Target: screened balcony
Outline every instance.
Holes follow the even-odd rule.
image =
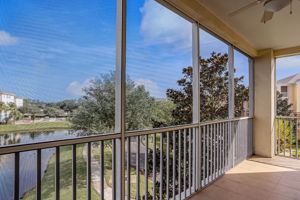
[[[0,12],[4,20],[0,21],[0,115],[0,199],[74,199],[111,199],[115,200],[146,199],[211,199],[297,199],[299,195],[299,116],[276,116],[276,59],[300,54],[298,22],[300,15],[300,3],[295,0],[291,16],[287,7],[274,15],[272,21],[261,23],[263,1],[252,2],[248,0],[239,1],[201,0],[150,0],[140,1],[120,0],[110,1],[94,0],[89,2],[78,0],[63,4],[59,1],[0,3]],[[227,14],[250,3],[248,8],[229,15]]]

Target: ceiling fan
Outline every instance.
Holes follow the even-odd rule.
[[[290,14],[292,14],[292,0],[256,0],[230,13],[229,12],[229,16],[234,16],[252,7],[263,4],[264,12],[261,21],[263,23],[265,23],[273,18],[274,13],[279,11],[284,8],[288,6],[290,6]]]

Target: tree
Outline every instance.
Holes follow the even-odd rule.
[[[201,115],[201,121],[220,119],[228,117],[228,81],[229,79],[227,69],[227,64],[228,58],[227,54],[217,54],[213,52],[210,58],[204,59],[200,59],[201,68],[200,75],[200,93],[201,105],[200,109]],[[187,67],[182,69],[183,78],[177,81],[180,88],[179,90],[171,89],[167,89],[167,96],[173,103],[175,107],[172,112],[173,121],[171,121],[168,125],[192,123],[192,111],[193,89],[192,84],[193,79],[192,75],[193,71],[192,67]],[[248,101],[248,89],[242,83],[244,77],[238,77],[234,79],[235,87],[235,102],[236,106],[235,115],[239,116],[244,108],[244,101]],[[171,139],[170,144],[170,148],[173,148],[173,144],[175,147],[175,151],[179,153],[179,134],[175,134],[175,145]],[[175,183],[176,193],[179,194],[179,186],[181,192],[185,189],[176,181]],[[150,160],[149,171],[151,171],[153,167],[151,162],[153,151],[150,150]],[[172,181],[169,184],[169,191],[172,191],[173,185]],[[172,180],[173,175],[172,171],[169,172],[170,180]],[[177,160],[174,168],[178,169],[179,162]],[[178,156],[175,158],[171,154],[170,159],[180,159]],[[156,182],[155,184],[159,189],[160,182]],[[156,171],[160,173],[160,168],[156,166]],[[156,158],[160,157],[158,148]],[[181,133],[181,142],[184,141],[183,135]],[[176,170],[174,175],[177,176],[179,172]],[[181,176],[182,182],[186,177]],[[162,178],[165,180],[166,178],[164,173]],[[180,163],[182,170],[184,164]],[[181,154],[181,160],[183,160],[183,154]],[[155,195],[159,198],[159,192]],[[183,153],[183,144],[181,144],[182,151]],[[166,163],[165,158],[163,158],[163,162]],[[166,172],[165,165],[163,171]],[[165,181],[163,187],[166,188]],[[155,162],[159,163],[159,159]]]
[[[10,111],[9,118],[9,119],[18,120],[22,118],[23,116],[22,114],[18,109],[15,103],[8,103],[8,110]]]
[[[56,105],[57,107],[65,112],[71,114],[69,113],[73,113],[73,111],[74,111],[78,108],[79,104],[76,100],[65,100],[61,102],[57,102]]]
[[[8,107],[4,102],[0,102],[0,115],[1,115],[0,119],[0,123],[4,123],[2,122],[8,123],[9,119],[9,118],[5,116],[6,114],[7,109],[8,111]]]
[[[288,103],[288,99],[283,97],[283,95],[279,92],[277,91],[276,95],[277,97],[277,115],[280,116],[290,116],[292,113],[292,109],[291,111],[292,104],[290,104]]]
[[[77,110],[71,120],[74,125],[74,128],[78,130],[83,130],[92,133],[97,133],[110,132],[114,130],[115,112],[115,72],[103,75],[99,78],[96,78],[90,81],[89,86],[83,89],[84,95],[79,102],[80,102],[79,108]],[[152,119],[154,100],[145,89],[144,86],[137,86],[128,76],[127,80],[126,91],[126,130],[135,130],[148,128],[152,128]]]
[[[153,127],[156,128],[169,126],[175,123],[172,115],[172,111],[175,109],[175,105],[172,101],[168,100],[163,101],[165,100],[160,101],[156,100],[153,107],[153,115],[152,119]]]
[[[228,84],[229,76],[227,68],[228,55],[212,52],[210,58],[201,58],[200,61],[201,68],[200,73],[200,94],[201,104],[200,108],[201,116],[201,121],[223,119],[228,117]],[[192,122],[192,73],[193,69],[190,66],[183,69],[183,78],[177,81],[178,85],[182,88],[178,90],[172,89],[167,89],[167,96],[176,106],[172,113],[176,124],[184,124]],[[248,100],[248,88],[242,84],[244,77],[237,77],[234,79],[235,87],[235,115],[239,117],[244,108],[244,102]]]
[[[0,102],[0,111],[5,111],[9,108],[7,106],[4,102]]]

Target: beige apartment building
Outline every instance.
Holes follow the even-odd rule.
[[[288,98],[289,105],[290,104],[292,104],[292,109],[295,115],[299,115],[300,113],[300,73],[293,75],[277,81],[277,91],[279,91],[284,97]]]
[[[291,109],[292,109],[294,116],[300,116],[300,73],[287,77],[277,81],[277,91],[279,91],[283,96],[284,97],[288,99],[288,103],[293,105],[292,106]],[[298,138],[300,135],[300,119],[296,119],[297,121],[298,127],[297,125],[297,130]]]

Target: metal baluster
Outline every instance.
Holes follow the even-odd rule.
[[[164,199],[163,198],[163,133],[161,133],[160,136],[160,200]]]
[[[153,134],[153,200],[157,199],[156,198],[156,134]]]
[[[276,122],[277,126],[277,139],[276,137],[277,141],[276,139],[277,146],[276,150],[277,148],[277,155],[279,155],[280,151],[280,142],[279,144],[280,140],[280,125],[279,121],[280,123],[279,119],[276,119],[277,124]]]
[[[131,197],[131,137],[127,137],[127,199],[129,200]]]
[[[176,187],[175,183],[176,185],[175,179],[176,181],[176,144],[175,131],[173,131],[173,167],[172,165],[173,169],[173,199],[175,200],[176,194]]]
[[[226,145],[225,140],[225,135],[226,137],[225,130],[225,123],[222,123],[222,145],[223,143],[222,148],[223,151],[221,152],[223,153],[222,160],[222,174],[226,173],[225,172],[225,159],[226,161],[225,157],[226,153],[225,155],[225,143]]]
[[[290,157],[292,157],[292,142],[293,128],[294,128],[291,120],[290,119],[288,123],[290,127]]]
[[[210,178],[210,173],[209,171],[210,167],[209,169],[210,165],[209,167],[210,157],[210,139],[211,125],[207,125],[206,139],[207,143],[206,141],[207,146],[206,155],[206,164],[207,184],[209,184],[210,180],[209,182]]]
[[[101,195],[100,193],[101,199],[102,200],[104,200],[104,180],[105,182],[104,177],[104,165],[105,161],[104,158],[105,160],[104,153],[104,141],[100,141],[100,187]]]
[[[213,127],[214,127],[213,130],[213,141],[212,139],[213,143],[213,179],[216,179],[216,124],[214,124]]]
[[[280,119],[277,119],[278,130],[276,131],[278,132],[277,135],[277,155],[280,155]]]
[[[296,157],[298,160],[298,118],[296,118]]]
[[[37,169],[36,184],[36,200],[41,200],[41,149],[38,149],[37,152],[37,161],[36,159],[37,163],[36,163],[37,165]]]
[[[213,179],[213,138],[212,140],[213,136],[213,125],[211,125],[210,136],[210,181],[209,179],[210,183]]]
[[[140,194],[140,136],[137,136],[137,142],[136,140],[137,144],[136,160],[136,200],[139,200]]]
[[[207,146],[206,139],[206,126],[204,126],[203,129],[203,185],[204,187],[207,183],[206,182],[206,168],[207,170],[206,165],[207,160],[206,157],[206,144]]]
[[[145,155],[145,199],[147,200],[148,198],[148,135],[145,135],[145,144],[146,142],[145,146],[146,150]],[[130,199],[129,197],[128,199]]]
[[[73,144],[72,147],[72,199],[75,200],[77,199],[76,192],[76,144]]]
[[[184,129],[184,159],[183,157],[184,161],[183,164],[184,162],[184,177],[183,175],[184,179],[184,196],[186,199],[187,194],[186,193],[186,140],[187,142],[186,137],[187,137],[186,133],[186,129]]]
[[[58,145],[56,148],[56,156],[55,171],[55,194],[56,200],[59,200],[60,198],[60,148]]]
[[[230,140],[231,148],[230,157],[231,155],[230,164],[230,169],[233,168],[234,164],[233,166],[234,162],[234,124],[231,120],[230,125]]]
[[[191,172],[191,148],[192,150],[191,143],[191,128],[189,128],[189,150],[188,154],[189,152],[189,156],[188,160],[189,159],[188,163],[189,167],[189,176],[188,174],[189,179],[188,179],[189,181],[189,185],[188,183],[189,187],[189,193],[191,196],[191,175],[192,177]]]
[[[202,147],[203,149],[202,144],[202,134],[203,136],[202,127],[200,126],[198,126],[199,134],[198,132],[199,143],[198,141],[199,146],[198,155],[199,156],[198,163],[198,169],[197,167],[198,175],[198,189],[201,188],[202,188]]]
[[[19,186],[20,170],[20,153],[18,152],[17,151],[14,155],[14,183],[14,200],[19,200]]]
[[[229,130],[228,132],[229,127],[228,124],[230,123],[226,122],[225,123],[225,173],[228,169],[228,165],[229,161],[228,163],[229,155]]]
[[[87,144],[87,199],[90,200],[91,198],[91,144],[89,141]]]
[[[217,161],[216,165],[217,171],[216,175],[218,178],[219,174],[219,162],[220,164],[219,160],[219,156],[220,158],[219,153],[219,144],[220,146],[219,141],[219,124],[220,126],[219,122],[217,125],[217,130],[216,135],[217,135],[216,139],[216,143],[217,145],[216,147],[217,149],[216,153]]]
[[[193,165],[192,172],[193,176],[192,177],[192,187],[193,185],[192,190],[193,188],[192,192],[195,192],[196,190],[196,179],[197,175],[196,170],[196,165],[197,161],[196,154],[196,128],[192,128],[193,135],[192,138],[193,136],[192,142],[193,140],[192,145],[193,145],[192,148],[193,149],[192,152],[193,153],[192,158],[193,158],[192,161],[192,167]]]
[[[117,182],[116,177],[116,141],[114,138],[112,141],[112,199],[116,199],[116,180]]]
[[[282,120],[284,121],[284,156],[286,156],[286,120]]]
[[[199,186],[199,133],[200,129],[199,131],[199,126],[194,128],[195,132],[195,149],[194,147],[195,151],[195,186],[194,191],[198,190]]]
[[[170,143],[169,139],[170,141],[170,136],[169,136],[170,134],[171,133],[167,132],[167,151],[166,149],[167,157],[167,162],[166,167],[167,172],[166,177],[167,175],[166,180],[166,193],[167,199],[170,199],[169,190],[169,185],[170,175],[169,170],[170,170],[169,166],[170,162]]]
[[[178,194],[180,200],[181,198],[181,154],[182,154],[181,150],[182,152],[181,147],[181,130],[179,130],[178,133],[178,141],[179,139],[178,143],[179,143],[178,147],[179,151],[178,166]]]

